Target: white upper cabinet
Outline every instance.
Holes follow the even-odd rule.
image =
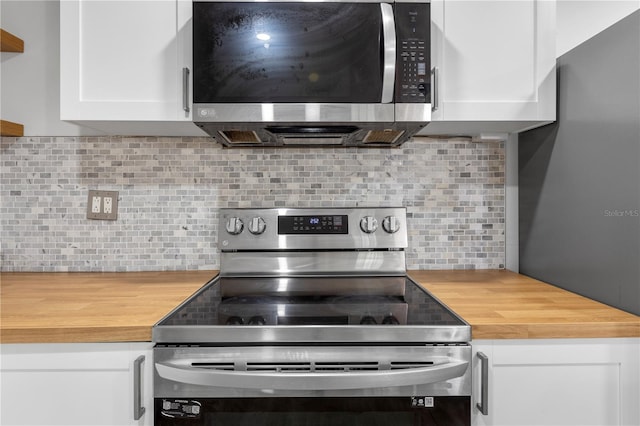
[[[191,59],[191,1],[183,0],[75,0],[60,2],[61,120],[89,122],[88,126],[133,134],[140,132],[159,135],[171,132],[166,122],[190,121],[190,75],[189,70]],[[142,129],[136,129],[135,122],[152,122]],[[189,124],[194,134],[202,134],[193,123]],[[119,127],[114,123],[94,123],[101,122],[122,122]]]
[[[431,57],[434,77],[432,122],[422,133],[452,130],[510,132],[521,130],[555,120],[556,75],[555,34],[555,2],[540,0],[432,0],[431,7],[432,30]]]

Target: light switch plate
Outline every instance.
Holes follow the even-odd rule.
[[[118,191],[89,190],[87,205],[87,219],[102,220],[117,220],[118,200]]]

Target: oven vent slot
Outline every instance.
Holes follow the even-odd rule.
[[[205,369],[224,370],[232,371],[235,370],[235,366],[233,362],[191,362],[192,367]]]
[[[371,370],[375,371],[381,369],[377,362],[311,362],[307,363],[247,363],[247,371],[282,372],[337,372],[356,371]]]
[[[285,362],[279,363],[254,363],[248,362],[246,370],[248,371],[283,372],[306,372],[311,371],[311,363],[289,363]]]
[[[422,368],[432,366],[436,363],[429,361],[407,361],[386,363],[381,363],[374,361],[355,361],[353,362],[251,362],[236,364],[233,362],[191,362],[192,367],[196,368],[216,370],[233,371],[280,372],[284,373],[289,372],[342,372],[365,371],[392,370]]]
[[[354,371],[379,370],[379,364],[376,362],[316,362],[315,365],[315,371]]]
[[[375,371],[380,369],[378,362],[316,362],[314,363],[311,362],[307,363],[247,363],[247,371],[292,372],[335,372],[358,371],[370,370]]]
[[[405,369],[422,368],[432,366],[434,365],[434,362],[430,361],[420,362],[414,362],[408,361],[410,362],[392,362],[391,365],[391,369],[394,370],[401,369]]]

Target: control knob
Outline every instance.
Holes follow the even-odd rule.
[[[236,217],[231,217],[227,219],[226,226],[226,230],[229,234],[233,235],[237,235],[241,233],[243,231],[244,225],[243,221],[240,218]]]
[[[397,232],[400,228],[400,224],[398,219],[394,216],[386,216],[383,220],[382,224],[383,228],[386,232],[391,234]]]
[[[376,231],[378,226],[377,220],[375,217],[371,216],[366,216],[361,219],[360,223],[360,227],[363,232],[368,233],[372,233]]]
[[[266,227],[266,223],[264,219],[261,217],[253,217],[249,223],[248,228],[248,229],[251,233],[252,234],[257,235],[261,234],[265,231]]]

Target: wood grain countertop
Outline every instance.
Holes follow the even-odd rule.
[[[170,271],[172,272],[72,273],[0,273],[0,320],[0,343],[101,342],[151,341],[152,326],[216,275],[219,271]]]
[[[1,323],[0,343],[93,342],[115,342],[150,341],[152,326],[216,275],[218,271],[178,271],[172,272],[79,273],[1,273],[0,278]],[[472,325],[473,339],[622,337],[640,337],[640,317],[624,312],[521,275],[506,271],[410,271],[410,276],[430,291]]]
[[[517,273],[503,270],[480,270],[476,271],[410,271],[409,275],[432,293],[472,326],[472,339],[580,338],[640,337],[640,317]]]

